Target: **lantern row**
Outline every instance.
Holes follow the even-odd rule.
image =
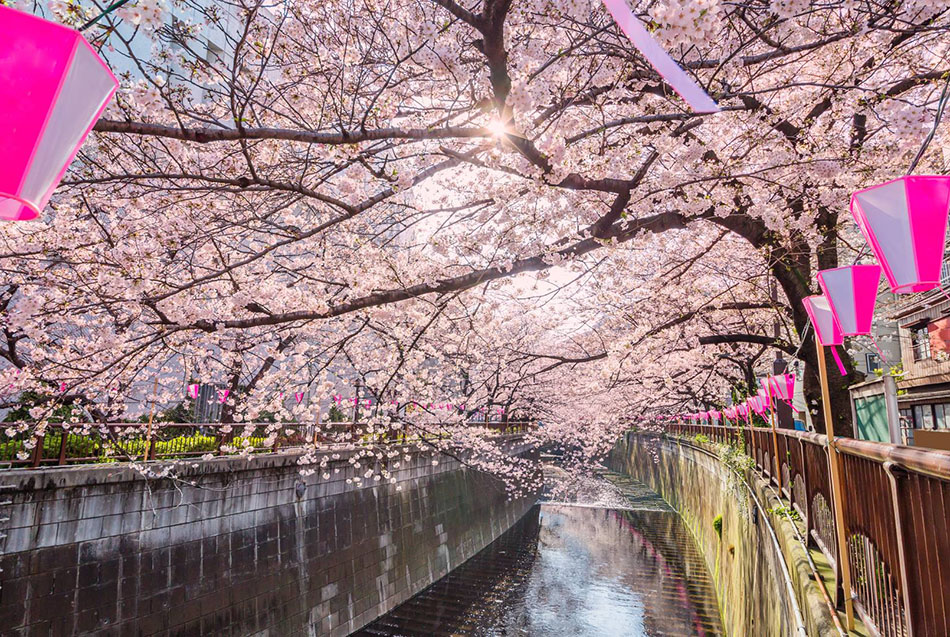
[[[820,346],[842,345],[844,336],[871,335],[871,327],[882,271],[892,292],[898,294],[925,292],[942,286],[940,282],[950,204],[950,176],[905,176],[854,193],[851,198],[851,213],[879,264],[845,266],[819,271],[816,278],[823,294],[804,298],[803,305],[814,327]]]
[[[770,376],[760,379],[761,387],[755,395],[749,396],[744,402],[718,410],[703,411],[676,415],[669,418],[675,420],[686,420],[692,423],[713,421],[718,422],[723,418],[735,421],[742,419],[750,421],[752,412],[762,416],[776,407],[779,400],[783,401],[791,406],[795,389],[796,378],[793,373]]]

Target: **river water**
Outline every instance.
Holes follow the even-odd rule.
[[[555,467],[549,467],[547,497],[504,535],[442,579],[361,631],[358,635],[613,636],[723,635],[712,581],[690,535],[677,514],[643,484],[617,476],[568,481]]]

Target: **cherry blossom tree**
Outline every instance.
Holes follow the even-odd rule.
[[[425,428],[425,419],[458,423],[486,404],[542,420],[540,439],[567,441],[588,455],[604,452],[621,430],[642,417],[722,404],[732,388],[753,382],[774,349],[806,362],[805,394],[820,430],[815,352],[801,300],[816,291],[815,271],[866,258],[847,209],[850,192],[907,172],[926,138],[950,76],[947,1],[896,2],[663,0],[636,4],[635,9],[673,55],[721,105],[720,114],[692,114],[621,34],[600,2],[584,0],[421,0],[399,3],[358,0],[283,3],[138,0],[85,31],[120,76],[122,87],[40,220],[0,228],[4,276],[0,349],[9,386],[45,394],[20,429],[43,429],[53,408],[72,406],[75,421],[120,419],[144,403],[175,404],[190,381],[228,388],[224,422],[254,422],[266,411],[286,420],[323,423],[339,378],[360,378],[379,400],[365,416],[384,430],[392,425],[379,399],[419,405],[412,427]],[[522,478],[531,472],[466,436],[469,461]],[[848,376],[831,375],[836,432],[851,434],[846,386],[857,374],[848,360]],[[59,0],[49,6],[21,6],[77,26],[102,8]],[[947,130],[938,128],[914,167],[919,172],[946,172]],[[299,390],[318,399],[298,404],[281,398]],[[222,33],[226,46],[208,47],[206,33]]]

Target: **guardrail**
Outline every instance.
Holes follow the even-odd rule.
[[[950,636],[950,453],[839,437],[833,443],[841,463],[844,526],[850,560],[851,594],[861,619],[876,634],[886,636]],[[841,580],[837,557],[828,442],[826,436],[800,431],[739,428],[710,425],[666,424],[668,434],[703,435],[714,442],[740,444],[751,454],[760,473],[776,484],[805,522],[808,539],[828,557]]]
[[[49,425],[42,436],[17,434],[10,436],[0,430],[0,467],[13,468],[54,466],[201,457],[208,454],[223,455],[241,452],[270,453],[307,446],[403,444],[421,441],[433,441],[451,436],[443,423],[402,423],[396,428],[371,427],[367,424],[347,422],[320,425],[293,423],[236,423],[228,425],[219,423],[156,423],[151,429],[147,423],[119,423],[62,425],[58,424]],[[495,434],[523,433],[534,428],[535,424],[529,421],[469,422],[466,426],[486,428]],[[36,442],[30,450],[25,443],[31,437]]]

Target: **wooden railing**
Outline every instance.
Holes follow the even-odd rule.
[[[838,437],[833,444],[841,463],[844,529],[850,558],[851,592],[857,611],[867,626],[877,634],[887,636],[950,636],[950,453]],[[713,442],[741,445],[754,459],[757,470],[778,487],[804,521],[809,541],[822,551],[838,571],[828,443],[824,435],[788,430],[748,429],[709,425],[667,424],[667,433],[688,436],[703,435]]]
[[[200,424],[162,423],[151,428],[145,423],[121,423],[61,425],[49,425],[41,436],[32,433],[8,435],[0,430],[0,468],[36,467],[201,457],[208,455],[225,455],[241,452],[266,453],[308,446],[402,444],[426,440],[431,442],[449,437],[450,433],[442,423],[402,423],[398,427],[372,428],[365,423],[346,422],[320,425],[291,423],[277,425],[268,423]],[[497,435],[524,433],[536,425],[528,421],[503,422],[471,422],[467,426],[485,428]]]

